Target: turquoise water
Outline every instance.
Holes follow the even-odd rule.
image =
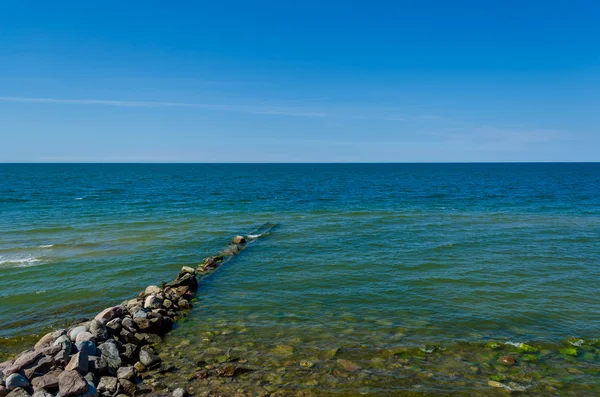
[[[278,223],[274,230],[202,283],[198,304],[165,344],[165,355],[183,342],[204,347],[202,339],[245,347],[241,352],[255,358],[279,345],[290,346],[302,357],[318,362],[319,353],[338,348],[361,367],[368,367],[381,351],[399,348],[418,349],[431,345],[469,346],[490,341],[536,343],[554,352],[570,338],[594,339],[600,336],[600,301],[597,284],[600,274],[600,164],[516,164],[180,165],[0,165],[0,337],[8,338],[40,332],[42,326],[57,326],[94,313],[108,304],[126,299],[148,285],[172,278],[182,264],[192,264],[221,249],[232,235],[246,233],[265,222]],[[197,362],[198,350],[190,349],[177,359]],[[228,328],[224,340],[204,335],[220,328]],[[388,373],[375,385],[392,383],[400,375]],[[597,351],[590,346],[586,363],[596,365]],[[585,370],[577,382],[593,384]],[[320,379],[313,388],[328,384]]]

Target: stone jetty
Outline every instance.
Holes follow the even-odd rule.
[[[160,285],[149,286],[136,297],[121,304],[104,309],[92,319],[46,334],[30,349],[5,362],[0,363],[0,397],[98,397],[118,397],[142,395],[153,392],[152,386],[144,383],[144,374],[149,370],[161,369],[161,360],[155,352],[153,345],[159,344],[176,321],[185,316],[192,306],[192,302],[199,285],[198,277],[215,270],[233,256],[238,254],[256,237],[235,236],[227,248],[217,255],[206,258],[196,268],[184,266],[174,280]],[[266,224],[259,229],[263,234],[274,225]],[[176,390],[177,396],[185,396],[185,390]]]

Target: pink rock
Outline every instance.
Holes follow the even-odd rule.
[[[123,306],[115,306],[106,309],[99,313],[94,319],[103,322],[107,322],[115,318],[125,315],[126,311],[125,307]]]

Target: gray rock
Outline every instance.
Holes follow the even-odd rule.
[[[144,294],[147,295],[157,294],[161,292],[161,288],[160,287],[151,285],[151,286],[146,287]]]
[[[85,351],[88,355],[89,356],[95,356],[96,354],[96,347],[95,343],[89,340],[87,341],[81,341],[76,343],[77,350],[80,352]]]
[[[145,346],[140,349],[139,359],[142,364],[147,367],[150,367],[159,363],[161,360],[154,352],[150,347],[146,346]]]
[[[101,345],[97,348],[100,350],[102,356],[106,361],[109,367],[114,369],[114,370],[118,369],[121,365],[122,361],[120,357],[119,350],[116,344],[112,342],[106,342]]]
[[[90,371],[97,375],[107,374],[108,370],[108,364],[105,358],[103,357],[94,356],[90,356],[89,358],[88,367]]]
[[[133,316],[135,320],[135,318],[146,318],[148,317],[148,313],[147,311],[142,309],[135,312]]]
[[[99,313],[94,319],[102,322],[105,323],[114,319],[118,317],[122,317],[126,312],[126,308],[121,305],[113,307],[109,308],[108,308]]]
[[[136,371],[134,367],[133,366],[130,366],[126,367],[122,367],[118,369],[116,374],[118,379],[124,379],[129,380],[133,379],[136,375]]]
[[[118,382],[116,377],[113,377],[105,376],[101,378],[97,388],[98,392],[102,393],[103,392],[108,392],[112,394],[116,392]]]
[[[134,331],[137,330],[136,324],[135,323],[131,317],[126,317],[122,319],[122,326],[130,330],[130,331]]]
[[[0,383],[0,397],[5,397],[10,393],[8,389],[5,389],[7,388]],[[1,370],[0,372],[1,374]]]
[[[88,328],[85,326],[78,326],[74,328],[69,332],[69,337],[72,342],[75,342],[77,337],[80,333],[87,332],[88,332]]]
[[[51,391],[57,390],[59,385],[59,381],[58,377],[53,374],[46,374],[46,375],[32,379],[31,383],[34,389],[35,390],[39,390],[43,389]]]
[[[70,339],[67,335],[63,335],[56,339],[54,343],[55,346],[59,346],[68,353],[66,355],[70,355],[72,351],[73,344]]]
[[[66,334],[66,330],[59,330],[52,332],[45,335],[35,344],[34,349],[36,350],[40,350],[53,345],[54,341],[62,335]]]
[[[17,388],[25,388],[29,386],[29,381],[23,376],[17,373],[14,373],[10,375],[5,379],[5,385],[8,390],[13,390]]]
[[[87,341],[94,340],[94,338],[91,332],[82,332],[78,334],[77,335],[75,342]]]
[[[25,390],[22,388],[17,388],[8,393],[6,397],[29,397],[29,395],[26,390]]]
[[[88,383],[93,385],[97,384],[97,377],[91,371],[84,376],[84,378]]]
[[[67,397],[83,393],[87,391],[88,384],[82,376],[76,371],[64,371],[58,376],[59,380],[59,392],[62,397]]]
[[[60,346],[53,346],[55,345],[47,347],[44,348],[39,350],[39,352],[46,356],[53,356],[55,355],[62,350],[62,347]]]
[[[178,388],[173,391],[173,397],[187,397],[188,395],[187,391],[185,389],[181,388]]]
[[[136,345],[131,343],[127,343],[122,346],[122,348],[121,357],[127,361],[132,362],[134,358],[135,354],[137,350],[137,346]]]
[[[106,327],[109,330],[114,334],[118,334],[120,331],[122,327],[121,322],[122,324],[122,320],[119,318],[117,318],[107,322]]]
[[[99,342],[104,341],[108,339],[108,333],[107,329],[101,322],[96,320],[92,320],[90,323],[89,329],[95,340]]]
[[[163,307],[165,307],[167,309],[171,308],[173,306],[173,302],[171,300],[167,299],[166,298],[163,302]]]
[[[42,357],[42,353],[35,351],[27,351],[19,356],[11,365],[3,370],[5,376],[20,372],[24,368],[32,364],[36,361],[41,357]]]
[[[62,366],[65,366],[68,362],[70,360],[69,356],[70,357],[69,353],[65,350],[61,350],[59,353],[54,356],[54,358],[55,362]]]
[[[237,235],[239,236],[235,236],[232,240],[232,243],[235,244],[243,244],[247,241],[246,240],[243,236]]]

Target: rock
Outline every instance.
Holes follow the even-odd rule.
[[[108,308],[99,313],[94,319],[105,323],[114,319],[118,317],[123,317],[126,313],[126,308],[121,305]]]
[[[187,391],[185,389],[181,388],[178,388],[173,391],[173,397],[187,397],[188,395]]]
[[[349,360],[342,359],[338,359],[337,361],[344,369],[345,370],[349,372],[357,372],[361,369],[360,368],[357,364]]]
[[[114,334],[118,334],[120,331],[122,327],[122,321],[120,318],[116,318],[112,320],[108,322],[107,321],[106,328],[109,330]]]
[[[96,387],[92,384],[88,382],[86,391],[79,396],[77,397],[98,397],[98,393]]]
[[[8,392],[7,397],[29,397],[29,395],[26,390],[25,390],[22,388],[16,388],[9,393]]]
[[[32,386],[33,386],[34,390],[38,390],[43,389],[50,391],[54,391],[58,390],[59,382],[58,377],[53,374],[46,374],[46,375],[39,377],[34,378],[31,382]]]
[[[43,390],[38,390],[33,393],[32,397],[53,397],[53,395],[47,391]]]
[[[117,388],[117,379],[118,378],[114,377],[105,376],[101,378],[97,388],[98,392],[102,393],[103,392],[108,392],[112,394],[116,392]]]
[[[489,386],[497,388],[503,388],[505,387],[504,384],[501,383],[497,381],[491,380],[489,380],[488,383]]]
[[[148,295],[157,294],[161,292],[162,291],[160,287],[152,285],[151,285],[145,288],[144,295]]]
[[[41,357],[43,356],[41,352],[35,351],[29,351],[22,354],[8,367],[3,370],[4,375],[6,376],[20,372],[24,368],[31,365]]]
[[[183,266],[181,270],[180,275],[189,274],[195,275],[195,269],[194,269],[191,267],[187,266]]]
[[[97,342],[101,342],[107,340],[108,338],[108,332],[106,327],[100,321],[96,320],[92,320],[90,323],[89,327],[89,331]]]
[[[13,390],[19,388],[25,388],[29,386],[29,381],[23,376],[17,373],[14,373],[10,375],[5,379],[5,385],[8,390]]]
[[[133,332],[137,330],[137,327],[135,323],[131,317],[124,317],[122,320],[122,326],[128,329]]]
[[[144,372],[146,370],[146,366],[139,361],[134,364],[134,367],[138,373]]]
[[[67,352],[67,355],[70,355],[72,351],[72,347],[73,345],[70,339],[67,335],[63,335],[61,336],[55,340],[54,345],[60,347]]]
[[[151,345],[158,344],[162,342],[162,339],[159,335],[147,333],[137,333],[133,336],[139,341],[139,344],[143,344],[143,343]]]
[[[80,326],[73,328],[69,333],[69,337],[72,342],[75,342],[77,337],[80,333],[87,332],[88,332],[88,328],[85,326]]]
[[[192,274],[187,273],[182,276],[177,278],[173,281],[169,283],[166,284],[166,286],[174,288],[181,286],[187,286],[191,288],[192,290],[196,290],[198,287],[198,282],[194,274]]]
[[[172,301],[168,299],[165,299],[162,304],[164,308],[165,307],[167,309],[171,308],[173,305]]]
[[[70,361],[68,365],[66,366],[65,371],[76,371],[83,375],[87,373],[89,368],[88,365],[88,353],[85,351],[81,351],[72,356]]]
[[[62,350],[62,347],[60,346],[56,346],[52,345],[54,346],[49,346],[39,350],[39,352],[46,356],[53,356],[55,355]]]
[[[82,332],[77,334],[75,341],[77,344],[77,342],[88,341],[93,341],[94,339],[93,335],[89,332],[85,331],[87,332]]]
[[[564,348],[559,350],[560,353],[564,355],[572,356],[576,356],[578,355],[578,351],[576,348],[572,347],[567,347],[569,348]]]
[[[33,364],[23,370],[24,375],[29,379],[31,379],[41,374],[42,375],[49,371],[52,367],[55,361],[50,357],[44,356]]]
[[[135,384],[128,380],[124,379],[119,379],[118,381],[122,389],[126,394],[130,396],[134,396],[136,393],[137,389]]]
[[[97,348],[101,351],[102,356],[106,361],[109,367],[115,370],[121,366],[122,362],[120,357],[119,350],[115,343],[110,342],[106,342],[101,345]]]
[[[70,352],[67,352],[67,350],[62,350],[54,356],[54,358],[55,362],[61,366],[65,366],[68,362],[70,359]]]
[[[239,236],[235,236],[232,240],[232,243],[235,244],[242,244],[246,243],[246,239],[242,236],[238,235]]]
[[[216,369],[215,373],[219,376],[228,377],[234,377],[237,371],[237,367],[234,365],[226,365],[224,366]]]
[[[85,340],[87,341],[81,341],[76,343],[77,350],[80,352],[85,351],[88,355],[89,356],[95,356],[96,354],[97,349],[95,343],[90,340]]]
[[[127,343],[122,346],[122,351],[120,355],[125,361],[132,362],[134,358],[135,354],[137,350],[137,346],[135,344],[131,343]]]
[[[97,384],[97,378],[93,372],[88,372],[84,377],[85,380],[90,384]]]
[[[88,384],[82,376],[76,371],[67,370],[58,375],[59,383],[59,392],[62,397],[67,397],[79,394],[86,392],[88,388]]]
[[[287,345],[276,345],[273,351],[274,353],[279,355],[286,356],[293,354],[294,350],[295,349],[291,346]]]
[[[517,362],[515,358],[507,355],[508,356],[503,356],[498,359],[498,362],[503,365],[506,366],[512,366],[516,365]]]
[[[520,343],[518,347],[522,352],[530,353],[534,353],[539,352],[539,348],[534,347],[524,343]]]
[[[34,346],[34,350],[40,350],[53,345],[55,340],[61,336],[65,334],[66,330],[59,330],[47,334],[42,337]]]
[[[103,357],[94,356],[90,356],[89,358],[88,365],[88,369],[95,374],[99,375],[106,374],[108,371],[108,364],[105,358]]]
[[[184,299],[180,299],[178,302],[179,309],[186,310],[190,309],[191,306],[188,300]]]
[[[126,367],[122,367],[117,370],[117,378],[119,379],[123,379],[130,380],[136,377],[136,371],[134,367],[133,366],[130,366]]]
[[[2,382],[0,382],[0,397],[5,397],[10,393],[8,389],[6,389],[6,387],[2,385]],[[1,374],[1,369],[0,372]]]
[[[147,309],[156,309],[161,307],[162,305],[163,299],[156,295],[150,295],[145,299],[144,306]]]
[[[160,359],[149,346],[145,346],[140,349],[139,359],[142,364],[147,367],[152,367],[152,366],[157,364],[161,361]]]

